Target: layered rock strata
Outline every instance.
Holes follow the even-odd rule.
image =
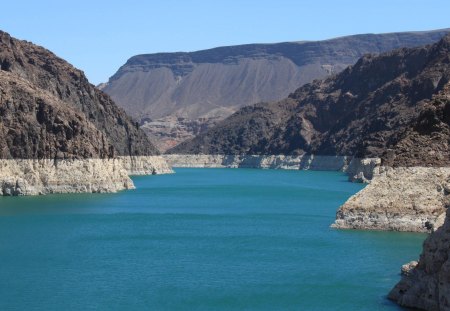
[[[429,232],[441,226],[444,222],[446,209],[449,199],[447,190],[450,180],[450,167],[440,168],[414,167],[402,167],[394,168],[380,167],[369,184],[363,189],[346,201],[344,205],[339,208],[333,227],[340,228],[404,231]]]

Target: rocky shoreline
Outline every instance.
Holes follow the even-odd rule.
[[[163,157],[153,155],[155,156],[122,156],[118,157],[122,165],[129,175],[152,175],[167,174],[174,173],[171,167]]]
[[[450,262],[449,257],[450,241],[448,237],[450,231],[449,212],[447,211],[447,219],[443,225],[429,236],[425,241],[423,245],[423,250],[418,262],[414,261],[402,266],[402,279],[389,293],[388,298],[394,301],[404,307],[428,310],[450,310],[450,303],[448,299],[450,292],[450,281],[449,276]]]
[[[337,211],[336,220],[332,227],[344,229],[383,230],[396,231],[429,232],[435,230],[441,226],[445,219],[446,205],[449,199],[448,192],[450,185],[450,168],[416,167],[400,167],[396,168],[388,167],[379,167],[378,171],[366,187],[348,199]]]
[[[374,174],[378,174],[381,161],[379,158],[368,158],[362,159],[349,156],[334,156],[306,154],[296,156],[276,155],[218,155],[172,154],[161,155],[168,163],[171,167],[196,168],[245,168],[268,169],[308,170],[337,171],[342,171],[348,173],[350,181],[367,183],[373,178]]]
[[[109,193],[127,189],[134,189],[134,184],[128,175],[164,174],[173,172],[161,156],[148,156],[128,157],[124,156],[112,159],[69,159],[65,160],[43,159],[0,159],[0,195],[6,196],[27,195],[39,195],[55,193]]]
[[[352,158],[345,156],[329,156],[301,155],[297,156],[275,155],[207,155],[185,154],[167,154],[162,156],[172,167],[187,167],[210,168],[250,168],[273,169],[283,169],[296,170],[300,169],[309,170],[334,170],[338,171],[346,168],[349,164]]]

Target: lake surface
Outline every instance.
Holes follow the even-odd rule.
[[[347,182],[347,177],[341,173],[327,172],[237,169],[176,169],[176,175],[133,177],[137,190],[108,194],[53,195],[37,197],[0,197],[0,310],[400,310],[384,297],[399,278],[401,264],[418,258],[425,234],[389,232],[371,232],[330,229],[337,207],[364,186]]]

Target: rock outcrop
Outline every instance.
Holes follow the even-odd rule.
[[[349,199],[339,208],[333,228],[405,231],[429,232],[441,226],[444,221],[448,198],[445,188],[450,181],[450,167],[438,167],[434,168],[420,167],[403,167],[391,168],[381,167],[367,186]]]
[[[450,219],[449,202],[447,202],[447,211],[445,223],[428,237],[423,244],[423,250],[418,263],[407,264],[405,268],[402,267],[402,279],[391,291],[387,297],[392,300],[405,307],[413,308],[432,311],[450,310]],[[449,195],[450,189],[446,189],[447,195]]]
[[[124,166],[125,162],[135,163],[134,158],[153,156],[158,152],[137,124],[112,102],[109,96],[103,93],[88,82],[84,74],[50,52],[29,42],[14,39],[4,32],[0,32],[0,137],[0,177],[1,195],[19,195],[73,192],[109,192],[133,188],[132,182],[127,175],[127,168],[134,172],[168,172],[166,168],[162,169],[161,159],[149,158],[143,169],[133,170],[134,166]],[[130,159],[126,161],[117,157],[125,157]],[[156,168],[150,170],[151,162]]]
[[[13,195],[38,195],[56,193],[80,193],[87,192],[91,193],[114,192],[121,190],[134,188],[133,181],[128,177],[128,173],[123,167],[120,159],[71,159],[61,160],[39,159],[0,159],[0,195],[10,196]]]
[[[290,42],[274,44],[257,44],[223,47],[188,53],[165,53],[138,55],[131,58],[102,87],[115,101],[140,122],[152,137],[157,137],[161,140],[159,146],[164,150],[198,134],[198,129],[202,130],[214,124],[217,120],[228,116],[243,106],[268,101],[280,100],[303,84],[338,73],[349,65],[353,64],[363,55],[369,53],[382,53],[396,48],[421,46],[435,42],[448,32],[448,29],[438,31],[383,34],[366,34],[313,42]],[[160,126],[162,121],[166,122],[170,118],[172,123],[172,127]]]
[[[147,175],[166,174],[173,173],[172,168],[162,156],[122,156],[117,158],[121,161],[121,165],[122,165],[129,175]]]
[[[204,133],[208,128],[212,127],[224,118],[222,117],[210,117],[191,119],[183,117],[172,116],[168,116],[152,120],[146,119],[145,121],[141,121],[141,127],[160,150],[163,152],[179,144],[180,142],[191,139],[200,134]]]

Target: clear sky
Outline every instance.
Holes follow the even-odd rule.
[[[323,39],[361,33],[375,33],[450,28],[450,0],[308,0],[275,0],[271,1],[261,0],[166,0],[162,1],[126,0],[119,1],[85,0],[50,0],[26,1],[2,1],[0,8],[0,28],[14,36],[44,46],[84,71],[93,84],[104,82],[130,57],[137,54],[161,52],[190,51],[228,45]]]

